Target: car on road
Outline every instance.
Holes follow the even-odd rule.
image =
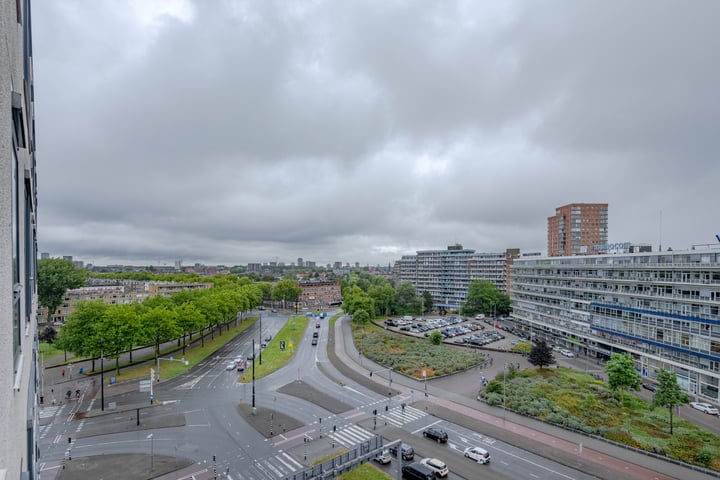
[[[271,312],[273,313],[277,313],[277,310],[276,309],[272,309]]]
[[[698,402],[690,402],[690,406],[695,409],[699,410],[705,413],[712,415],[718,415],[719,413],[718,409],[712,405],[708,403]]]
[[[656,391],[657,387],[657,384],[649,382],[643,382],[642,385],[643,388],[653,392]]]
[[[314,346],[316,346],[318,343],[318,339],[317,337],[313,337],[312,340],[311,344]]]
[[[565,349],[561,349],[560,353],[561,353],[563,356],[571,358],[576,356],[575,355],[572,351]]]
[[[434,472],[437,477],[445,477],[449,474],[449,470],[446,464],[440,460],[436,458],[424,458],[419,462]]]
[[[435,427],[430,427],[423,430],[423,436],[430,439],[435,440],[439,443],[444,443],[448,441],[448,437],[447,433],[444,429]]]
[[[478,447],[469,447],[464,450],[464,457],[472,459],[482,464],[486,464],[490,462],[490,455],[488,451],[482,448]]]
[[[234,363],[230,363],[226,365],[225,370],[229,371],[234,370],[235,370],[236,366],[236,364]]]
[[[321,327],[320,323],[318,323],[320,322],[316,323],[315,328],[318,329]]]
[[[401,445],[397,444],[394,445],[389,448],[389,452],[396,457],[398,454],[398,445],[400,449],[402,460],[414,460],[414,450],[409,444],[402,443]]]
[[[391,456],[389,450],[385,449],[387,450],[384,450],[376,457],[374,459],[377,463],[385,465],[391,462]]]

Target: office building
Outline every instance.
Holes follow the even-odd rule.
[[[548,218],[548,256],[562,256],[594,254],[593,247],[606,244],[608,236],[608,204],[590,203],[574,203],[557,208],[554,216]]]
[[[577,354],[590,359],[606,360],[613,352],[630,353],[635,360],[637,370],[645,377],[654,378],[659,368],[674,370],[682,389],[703,400],[719,402],[720,374],[720,247],[698,250],[653,253],[649,252],[560,257],[531,257],[515,259],[512,268],[513,285],[510,292],[513,308],[512,317],[529,329],[533,338],[542,338],[553,344],[574,350]]]
[[[0,82],[3,86],[0,95],[0,167],[0,245],[0,293],[0,349],[3,360],[0,364],[0,464],[0,479],[9,480],[38,478],[37,457],[38,406],[42,381],[37,358],[37,291],[36,287],[37,229],[36,165],[34,129],[33,74],[29,0],[0,0],[0,34],[3,38],[0,53]]]
[[[303,281],[298,283],[302,290],[299,301],[301,307],[305,307],[313,310],[326,308],[330,306],[336,306],[342,304],[342,300],[341,287],[339,283],[332,281],[324,281],[312,280],[310,281]]]
[[[399,281],[407,281],[414,285],[418,293],[429,292],[433,299],[434,307],[458,309],[466,302],[468,287],[473,280],[488,280],[493,282],[501,291],[505,291],[508,278],[508,266],[519,253],[518,249],[510,249],[504,252],[494,253],[477,253],[472,249],[467,249],[460,245],[453,245],[444,250],[434,250],[418,251],[416,255],[405,255],[395,263],[394,274]]]

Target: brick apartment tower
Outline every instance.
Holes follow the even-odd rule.
[[[548,256],[564,256],[594,254],[593,246],[607,243],[608,233],[608,203],[574,203],[556,208],[555,216],[548,217]]]

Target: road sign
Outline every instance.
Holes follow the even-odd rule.
[[[142,392],[150,392],[152,381],[150,380],[140,380],[139,383],[139,391]]]
[[[285,347],[285,342],[286,341],[282,340],[280,342],[280,349],[284,351]]]

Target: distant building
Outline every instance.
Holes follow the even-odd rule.
[[[302,257],[298,257],[297,262],[297,266],[299,267],[303,267],[304,265],[303,259]]]
[[[341,288],[339,283],[330,281],[308,281],[297,284],[302,288],[300,299],[300,307],[306,307],[312,310],[325,308],[331,306],[340,305],[342,302]]]
[[[434,250],[418,251],[416,255],[406,255],[396,262],[394,272],[398,280],[412,283],[419,294],[428,291],[433,298],[434,306],[445,308],[459,308],[466,302],[469,284],[475,280],[488,280],[494,283],[501,291],[505,292],[509,277],[509,266],[519,255],[519,249],[509,249],[504,252],[488,253],[478,253],[472,249],[467,249],[460,245],[453,245],[444,250]]]
[[[50,399],[50,388],[46,397],[41,389],[41,371],[36,347],[37,337],[37,226],[38,218],[34,93],[30,4],[29,0],[0,0],[0,36],[2,43],[0,50],[0,76],[2,87],[0,91],[0,170],[0,245],[0,339],[0,354],[3,360],[0,364],[0,477],[4,480],[39,479],[38,461],[39,403]]]
[[[42,252],[41,255],[41,259],[50,259],[50,253],[46,252]]]
[[[247,266],[247,272],[254,272],[259,273],[262,269],[262,265],[259,263],[248,263]]]
[[[565,256],[595,254],[594,246],[606,244],[608,237],[608,203],[574,203],[557,208],[554,216],[548,218],[548,256]]]

